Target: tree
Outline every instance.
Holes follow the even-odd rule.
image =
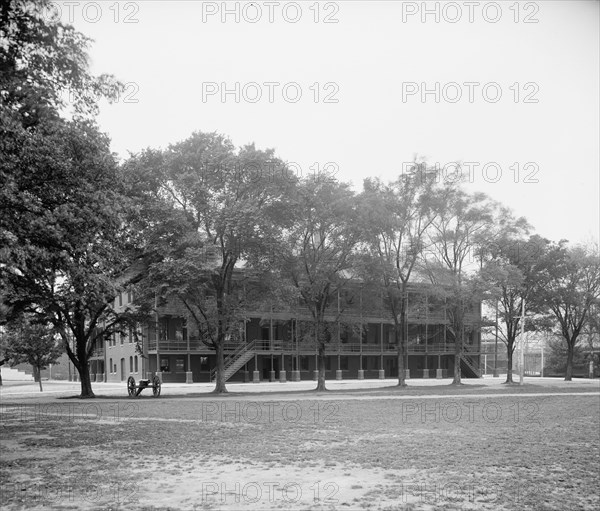
[[[590,313],[598,304],[600,300],[600,262],[597,246],[580,246],[568,247],[565,240],[547,246],[541,257],[540,269],[542,274],[536,289],[537,306],[546,307],[557,324],[567,349],[565,381],[572,381],[573,361],[580,334],[591,321]]]
[[[535,302],[531,300],[539,277],[538,258],[548,241],[538,236],[532,236],[527,239],[522,235],[530,228],[523,219],[514,219],[508,211],[503,214],[505,226],[499,238],[485,247],[481,254],[484,262],[483,272],[485,277],[494,289],[492,298],[489,302],[494,308],[498,307],[500,322],[498,332],[507,349],[507,375],[505,383],[509,384],[513,383],[512,364],[516,341],[521,326],[523,302],[527,304],[529,315],[539,312],[534,308]],[[538,325],[532,321],[525,325],[527,330],[535,329]]]
[[[358,203],[348,184],[338,182],[328,175],[306,177],[299,185],[288,205],[291,214],[292,224],[284,230],[280,245],[274,254],[278,271],[286,285],[290,282],[299,304],[307,308],[313,324],[312,332],[317,346],[318,376],[317,391],[325,391],[325,349],[333,337],[333,328],[342,311],[338,311],[338,296],[352,279],[351,269],[353,252],[360,238],[360,229],[358,225]],[[326,321],[327,314],[335,316],[336,321]]]
[[[8,363],[10,359],[6,355],[6,349],[7,347],[6,338],[4,334],[4,328],[0,327],[0,367]],[[6,305],[0,301],[0,325],[4,325],[6,323],[6,319],[8,312]],[[0,386],[3,386],[1,372],[0,374]]]
[[[115,296],[138,279],[144,267],[140,252],[132,241],[127,219],[131,204],[124,194],[119,170],[108,148],[108,139],[88,122],[55,122],[40,124],[33,133],[22,132],[18,138],[18,157],[3,160],[0,164],[4,185],[3,202],[5,209],[0,220],[0,240],[3,246],[0,275],[5,301],[14,315],[25,313],[33,315],[42,323],[50,322],[64,341],[66,352],[81,376],[81,397],[93,397],[88,367],[88,361],[95,343],[131,324],[128,315],[117,313],[112,306]]]
[[[449,324],[448,330],[454,340],[454,376],[452,384],[461,384],[461,361],[464,351],[465,339],[468,333],[478,326],[474,321],[475,313],[484,294],[486,282],[477,276],[476,253],[486,242],[493,230],[494,215],[497,205],[482,193],[469,194],[457,186],[445,186],[437,192],[439,204],[438,214],[432,222],[428,237],[429,249],[425,252],[424,267],[440,299],[444,302]]]
[[[14,316],[25,312],[35,315],[41,323],[50,322],[63,339],[68,355],[80,373],[83,397],[93,397],[87,364],[94,343],[123,325],[124,319],[115,314],[111,306],[115,294],[132,280],[132,263],[139,254],[133,248],[131,232],[127,232],[128,201],[124,195],[118,167],[110,151],[107,137],[100,133],[93,122],[99,97],[112,98],[122,87],[109,76],[93,77],[88,71],[86,50],[90,41],[69,26],[48,17],[50,1],[37,2],[17,1],[3,3],[0,13],[2,33],[0,87],[0,151],[3,156],[0,164],[0,283],[3,296]]]
[[[275,158],[273,150],[262,151],[249,144],[236,151],[230,140],[218,134],[197,132],[185,140],[171,146],[162,153],[147,152],[128,164],[136,173],[147,175],[153,185],[146,191],[164,215],[145,233],[155,240],[160,260],[152,265],[144,285],[146,300],[152,302],[157,289],[159,299],[179,301],[198,331],[202,342],[216,352],[216,393],[227,392],[224,376],[224,346],[227,339],[237,334],[240,324],[245,318],[245,307],[251,287],[245,284],[255,273],[281,231],[281,222],[286,218],[285,190],[294,183],[281,161]],[[165,225],[171,225],[178,236],[168,235]]]
[[[39,382],[40,391],[43,391],[41,376],[41,371],[47,368],[48,365],[55,363],[64,351],[63,347],[57,339],[56,333],[52,327],[47,325],[32,322],[29,318],[23,317],[18,321],[10,325],[7,333],[5,357],[9,359],[12,366],[22,363],[28,363],[32,366],[35,381]]]
[[[97,112],[97,99],[104,97],[112,101],[124,88],[110,75],[93,76],[89,73],[87,53],[91,40],[75,30],[72,26],[61,23],[58,18],[50,18],[52,2],[48,0],[13,0],[1,3],[0,12],[0,35],[3,43],[0,47],[0,102],[1,106],[0,115],[2,130],[17,125],[27,130],[35,129],[40,123],[57,120],[66,114],[84,118],[92,118]]]
[[[6,352],[5,349],[2,349],[2,354],[0,357],[0,367],[6,364],[10,359],[6,356]],[[0,375],[0,386],[3,386],[1,374]]]
[[[367,178],[364,182],[361,200],[361,216],[363,220],[366,259],[363,266],[368,279],[372,279],[383,287],[385,298],[384,303],[389,314],[394,323],[395,338],[398,349],[398,386],[405,386],[405,362],[407,358],[406,320],[407,310],[408,286],[418,261],[422,255],[426,232],[436,215],[433,190],[434,180],[422,175],[421,171],[413,169],[411,173],[400,176],[397,180],[386,185],[376,179]]]
[[[596,347],[596,352],[592,351],[593,347],[586,343],[579,341],[573,349],[572,366],[572,377],[579,376],[586,377],[584,376],[598,377],[598,362],[600,357]],[[544,373],[549,376],[564,376],[567,368],[568,348],[561,334],[557,336],[552,336],[548,344],[548,355],[546,359]],[[590,363],[593,363],[593,372],[590,371]]]

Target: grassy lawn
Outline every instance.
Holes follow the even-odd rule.
[[[242,395],[236,393],[217,399],[210,395],[128,399],[50,399],[38,404],[5,403],[2,407],[0,465],[2,509],[331,509],[438,510],[475,509],[600,510],[600,396],[597,391],[584,395],[543,395],[539,387],[505,388],[504,393],[541,393],[537,396],[503,396],[501,392],[482,392],[475,386],[464,391],[441,386],[417,390],[377,389],[321,395],[310,393]],[[410,399],[395,399],[399,395],[408,395]]]

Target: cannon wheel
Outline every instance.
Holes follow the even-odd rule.
[[[161,392],[161,382],[159,377],[154,375],[153,380],[153,387],[152,385],[153,392],[153,396],[155,397],[159,397]]]
[[[135,397],[135,391],[136,387],[135,380],[132,376],[130,376],[127,381],[127,385],[128,395],[131,397]]]

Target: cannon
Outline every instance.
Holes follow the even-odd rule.
[[[153,397],[159,397],[161,392],[161,382],[159,377],[155,375],[152,380],[146,379],[139,379],[139,385],[136,385],[136,382],[132,375],[127,379],[127,388],[129,397],[138,397],[143,390],[147,388],[151,388],[153,393]]]

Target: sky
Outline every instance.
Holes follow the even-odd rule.
[[[199,131],[225,133],[237,147],[254,142],[260,149],[274,148],[278,157],[293,164],[298,175],[327,170],[360,190],[364,177],[394,180],[415,157],[439,166],[439,180],[455,179],[458,167],[472,190],[483,191],[528,219],[536,233],[554,240],[567,239],[574,243],[599,239],[600,5],[598,1],[418,2],[383,1],[217,2],[148,0],[132,2],[55,2],[51,8],[95,41],[89,50],[92,73],[112,73],[127,86],[118,103],[102,103],[98,123],[111,136],[113,149],[122,159],[147,147],[164,148]]]

